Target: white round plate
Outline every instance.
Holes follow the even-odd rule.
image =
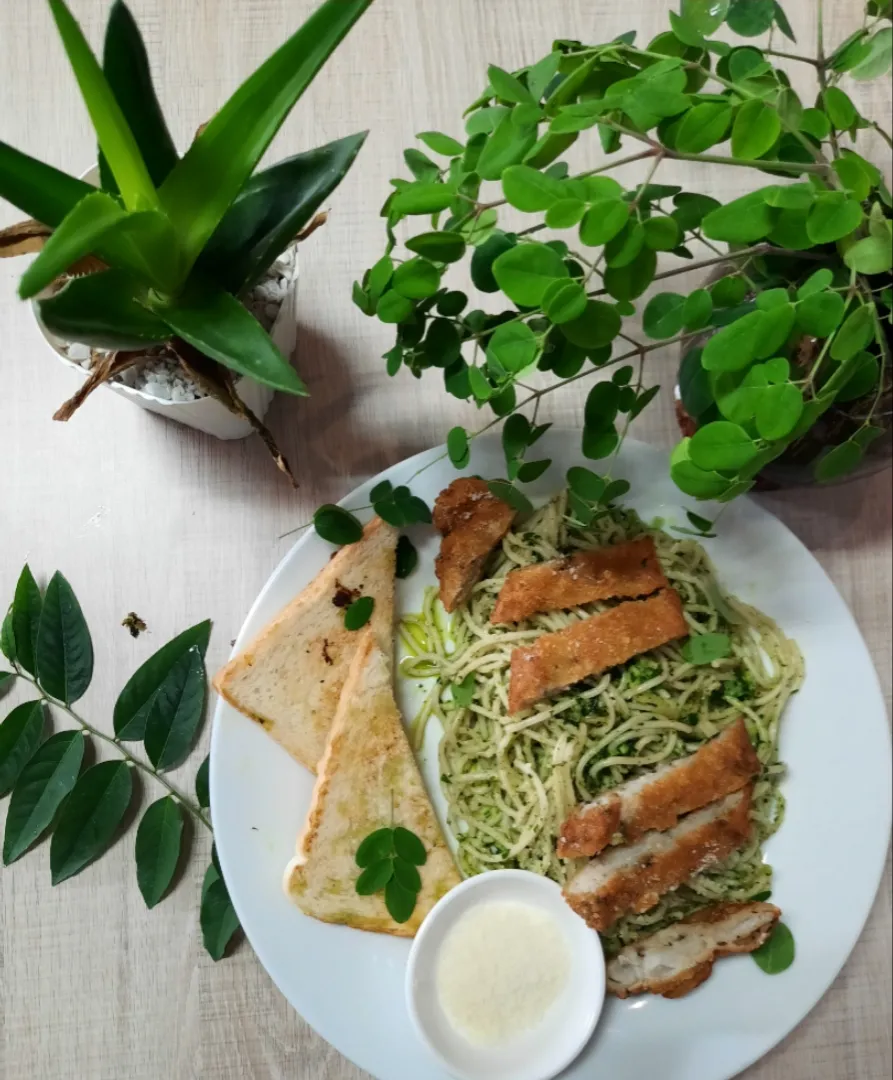
[[[790,705],[781,728],[781,757],[790,767],[783,789],[788,802],[784,825],[765,850],[776,872],[773,894],[796,938],[796,962],[783,974],[767,977],[748,956],[724,959],[704,986],[679,1001],[648,997],[608,1002],[593,1039],[565,1076],[570,1080],[600,1076],[629,1080],[658,1075],[662,1080],[729,1080],[771,1049],[799,1023],[832,982],[854,946],[870,910],[884,865],[891,817],[891,746],[883,699],[867,648],[843,600],[812,555],[780,522],[746,498],[728,507],[717,539],[706,542],[725,588],[774,617],[804,651],[807,670],[806,684]],[[379,1080],[449,1080],[415,1034],[404,1001],[403,982],[411,942],[317,922],[296,910],[282,892],[281,879],[312,796],[313,778],[253,722],[219,701],[214,720],[211,757],[211,797],[218,854],[236,911],[256,954],[290,1003],[328,1042]],[[641,444],[626,442],[614,474],[632,482],[631,504],[646,518],[684,525],[684,500],[669,479],[666,454]],[[308,530],[279,565],[250,612],[237,643],[237,650],[314,577],[329,559],[332,547]],[[537,447],[537,458],[552,457],[554,464],[532,489],[543,498],[561,488],[567,467],[580,463],[578,434],[551,430]],[[438,538],[430,526],[409,531],[420,553],[420,567],[398,587],[398,615],[419,608],[424,585],[431,584]],[[365,506],[372,486],[385,478],[400,485],[443,452],[435,449],[397,465],[356,490],[343,504]],[[504,475],[504,463],[497,439],[475,441],[467,474]],[[445,459],[412,480],[412,489],[430,504],[456,474]],[[437,808],[443,810],[436,764],[437,731],[430,725],[421,765]],[[415,684],[397,681],[404,716],[413,716]]]

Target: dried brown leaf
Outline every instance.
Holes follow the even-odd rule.
[[[225,406],[230,412],[247,420],[263,442],[280,470],[286,475],[293,487],[297,488],[298,484],[286,458],[279,449],[271,432],[237,394],[232,375],[229,371],[181,339],[175,338],[169,343],[183,368],[206,393]]]
[[[31,219],[14,225],[0,231],[0,258],[12,257],[41,251],[47,238],[51,235],[53,230],[35,220]]]
[[[320,212],[310,221],[306,227],[295,236],[294,243],[300,243],[309,238],[316,230],[325,225],[328,219],[328,212]]]
[[[87,378],[75,394],[62,405],[53,416],[53,420],[67,422],[87,399],[98,387],[129,368],[145,360],[145,354],[141,352],[117,352],[108,354],[95,363]]]

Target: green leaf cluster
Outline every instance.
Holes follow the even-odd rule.
[[[801,98],[789,74],[757,39],[772,28],[793,39],[790,23],[777,0],[684,0],[666,30],[641,47],[632,33],[598,45],[561,39],[539,61],[514,71],[490,66],[485,89],[465,112],[465,138],[430,131],[418,136],[427,151],[406,151],[410,178],[396,178],[382,210],[388,239],[384,255],[355,286],[354,298],[364,313],[396,327],[396,341],[385,357],[390,376],[406,368],[416,379],[437,368],[447,393],[493,414],[481,430],[501,425],[508,478],[492,482],[516,506],[530,502],[519,488],[537,478],[549,463],[525,459],[536,425],[526,408],[561,386],[617,368],[585,396],[583,454],[594,462],[613,455],[629,426],[659,391],[642,377],[648,355],[680,341],[687,345],[679,382],[683,407],[701,430],[677,447],[670,470],[682,491],[697,499],[732,499],[750,489],[758,472],[811,430],[831,406],[857,400],[861,426],[815,465],[824,480],[858,463],[879,427],[883,389],[891,383],[890,346],[893,201],[878,167],[859,152],[856,139],[875,122],[861,115],[840,76],[880,77],[888,67],[889,27],[879,26],[880,8],[850,40],[809,62],[818,82],[814,99]],[[674,158],[743,170],[759,178],[744,195],[723,203],[706,192],[659,182],[658,169]],[[727,262],[722,279],[689,292],[651,288],[656,280]],[[457,468],[467,468],[474,431],[456,426],[447,437],[448,457]],[[636,184],[607,175],[617,164],[640,168]],[[474,299],[449,283],[462,270],[478,294]],[[579,522],[598,511],[598,499],[572,508]],[[695,245],[706,241],[716,255],[695,262]],[[745,40],[730,44],[714,36],[723,26]],[[594,137],[591,153],[580,152],[589,131]]]
[[[124,828],[134,795],[133,770],[139,768],[169,791],[145,810],[135,833],[136,882],[149,909],[169,893],[182,853],[184,810],[211,828],[202,810],[209,805],[207,759],[196,777],[197,806],[178,793],[162,774],[182,763],[194,745],[203,716],[207,686],[204,659],[210,636],[210,622],[199,623],[168,642],[138,668],[120,693],[114,709],[114,739],[91,725],[71,709],[90,687],[93,671],[93,646],[89,628],[70,583],[57,571],[42,592],[27,565],[18,579],[12,603],[3,621],[0,646],[13,671],[4,672],[0,681],[5,687],[18,678],[31,684],[40,695],[15,707],[0,724],[0,797],[10,795],[2,848],[5,866],[23,857],[44,835],[51,833],[49,854],[52,885],[56,885],[80,873],[109,849]],[[202,896],[201,922],[206,945],[217,960],[238,924],[222,884]],[[95,738],[116,749],[120,756],[83,768],[89,745]],[[78,730],[61,730],[46,737],[47,709],[61,712],[78,724]],[[125,742],[140,742],[150,765],[125,750]]]
[[[228,99],[180,158],[171,138],[153,86],[146,49],[135,20],[122,0],[115,0],[108,19],[102,65],[94,55],[64,0],[47,0],[99,143],[101,190],[97,190],[0,142],[0,196],[54,231],[20,282],[20,296],[37,299],[42,324],[59,337],[109,349],[135,350],[178,338],[234,373],[293,394],[307,394],[303,381],[260,325],[238,299],[288,247],[344,177],[365,140],[365,132],[295,156],[260,172],[255,171],[277,131],[337,46],[369,6],[372,0],[328,0]],[[48,296],[43,291],[87,255],[98,257],[106,268],[85,277],[71,277],[60,291]]]
[[[397,924],[405,924],[412,916],[422,884],[418,868],[427,862],[427,853],[423,843],[415,833],[401,826],[378,829],[364,839],[357,850],[355,860],[361,871],[355,886],[358,895],[372,895],[383,891],[386,909]]]

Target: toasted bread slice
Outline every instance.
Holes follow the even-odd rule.
[[[718,904],[697,912],[685,919],[623,948],[607,965],[607,987],[609,992],[621,998],[648,992],[670,998],[683,997],[709,978],[715,961],[724,956],[753,952],[765,943],[780,919],[781,910],[768,902]]]
[[[576,808],[562,826],[557,847],[557,854],[562,858],[593,857],[610,844],[615,835],[620,834],[625,842],[636,842],[646,831],[664,831],[677,824],[679,817],[742,788],[760,772],[761,764],[753,748],[743,719],[739,718],[695,753],[631,780],[600,796],[592,802]]]
[[[474,478],[457,478],[437,498],[433,513],[433,524],[444,535],[434,569],[440,585],[440,598],[446,611],[451,613],[466,600],[479,577],[488,556],[507,533],[515,516],[515,510],[491,493],[485,481]]]
[[[374,597],[375,607],[369,624],[384,651],[390,652],[393,632],[396,529],[376,518],[366,526],[361,540],[339,550],[320,573],[242,652],[232,659],[214,678],[215,689],[234,707],[263,726],[296,760],[314,772],[324,752],[327,738],[347,674],[362,636],[344,627],[344,608],[361,595]]]
[[[573,877],[563,890],[566,901],[594,929],[604,933],[620,917],[630,912],[641,914],[654,907],[665,893],[675,890],[695,874],[719,864],[748,841],[752,830],[750,816],[753,788],[751,784],[743,789],[682,818],[675,827],[665,832],[648,832],[636,843],[610,849],[592,860]]]
[[[304,913],[321,920],[411,938],[438,899],[461,881],[436,819],[407,738],[393,695],[391,663],[368,630],[356,653],[344,687],[319,772],[308,817],[298,841],[297,854],[285,871],[284,891]],[[410,829],[423,841],[427,854],[426,864],[419,868],[422,886],[411,920],[400,925],[389,916],[382,893],[361,897],[355,888],[360,871],[355,862],[357,849],[368,834],[392,823]]]
[[[625,662],[639,654],[664,645],[689,633],[680,598],[674,589],[667,588],[644,600],[626,601],[607,611],[576,622],[562,630],[542,635],[530,645],[516,648],[512,651],[508,711],[513,714],[532,705],[542,698],[583,679]]]
[[[652,536],[647,536],[606,547],[578,552],[566,557],[515,569],[509,573],[499,595],[490,619],[493,624],[518,622],[536,613],[570,608],[595,601],[616,598],[634,598],[645,596],[669,585],[661,567]]]

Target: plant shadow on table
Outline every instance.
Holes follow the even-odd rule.
[[[889,540],[893,529],[893,490],[890,471],[886,470],[869,477],[839,485],[795,489],[777,493],[767,493],[756,496],[757,501],[787,525],[812,551],[845,549],[853,546],[855,536],[861,544]]]
[[[320,501],[340,499],[354,483],[428,447],[396,434],[387,417],[364,424],[355,413],[362,393],[361,374],[353,369],[337,342],[308,327],[300,327],[294,361],[311,394],[306,399],[277,393],[265,420],[300,484],[296,496]],[[215,483],[238,483],[241,497],[265,502],[275,493],[286,499],[292,494],[289,482],[276,468],[260,439],[253,437],[244,440],[218,441],[186,428],[165,423],[165,444],[177,454],[196,458],[198,483],[206,484],[209,470],[213,471]]]

